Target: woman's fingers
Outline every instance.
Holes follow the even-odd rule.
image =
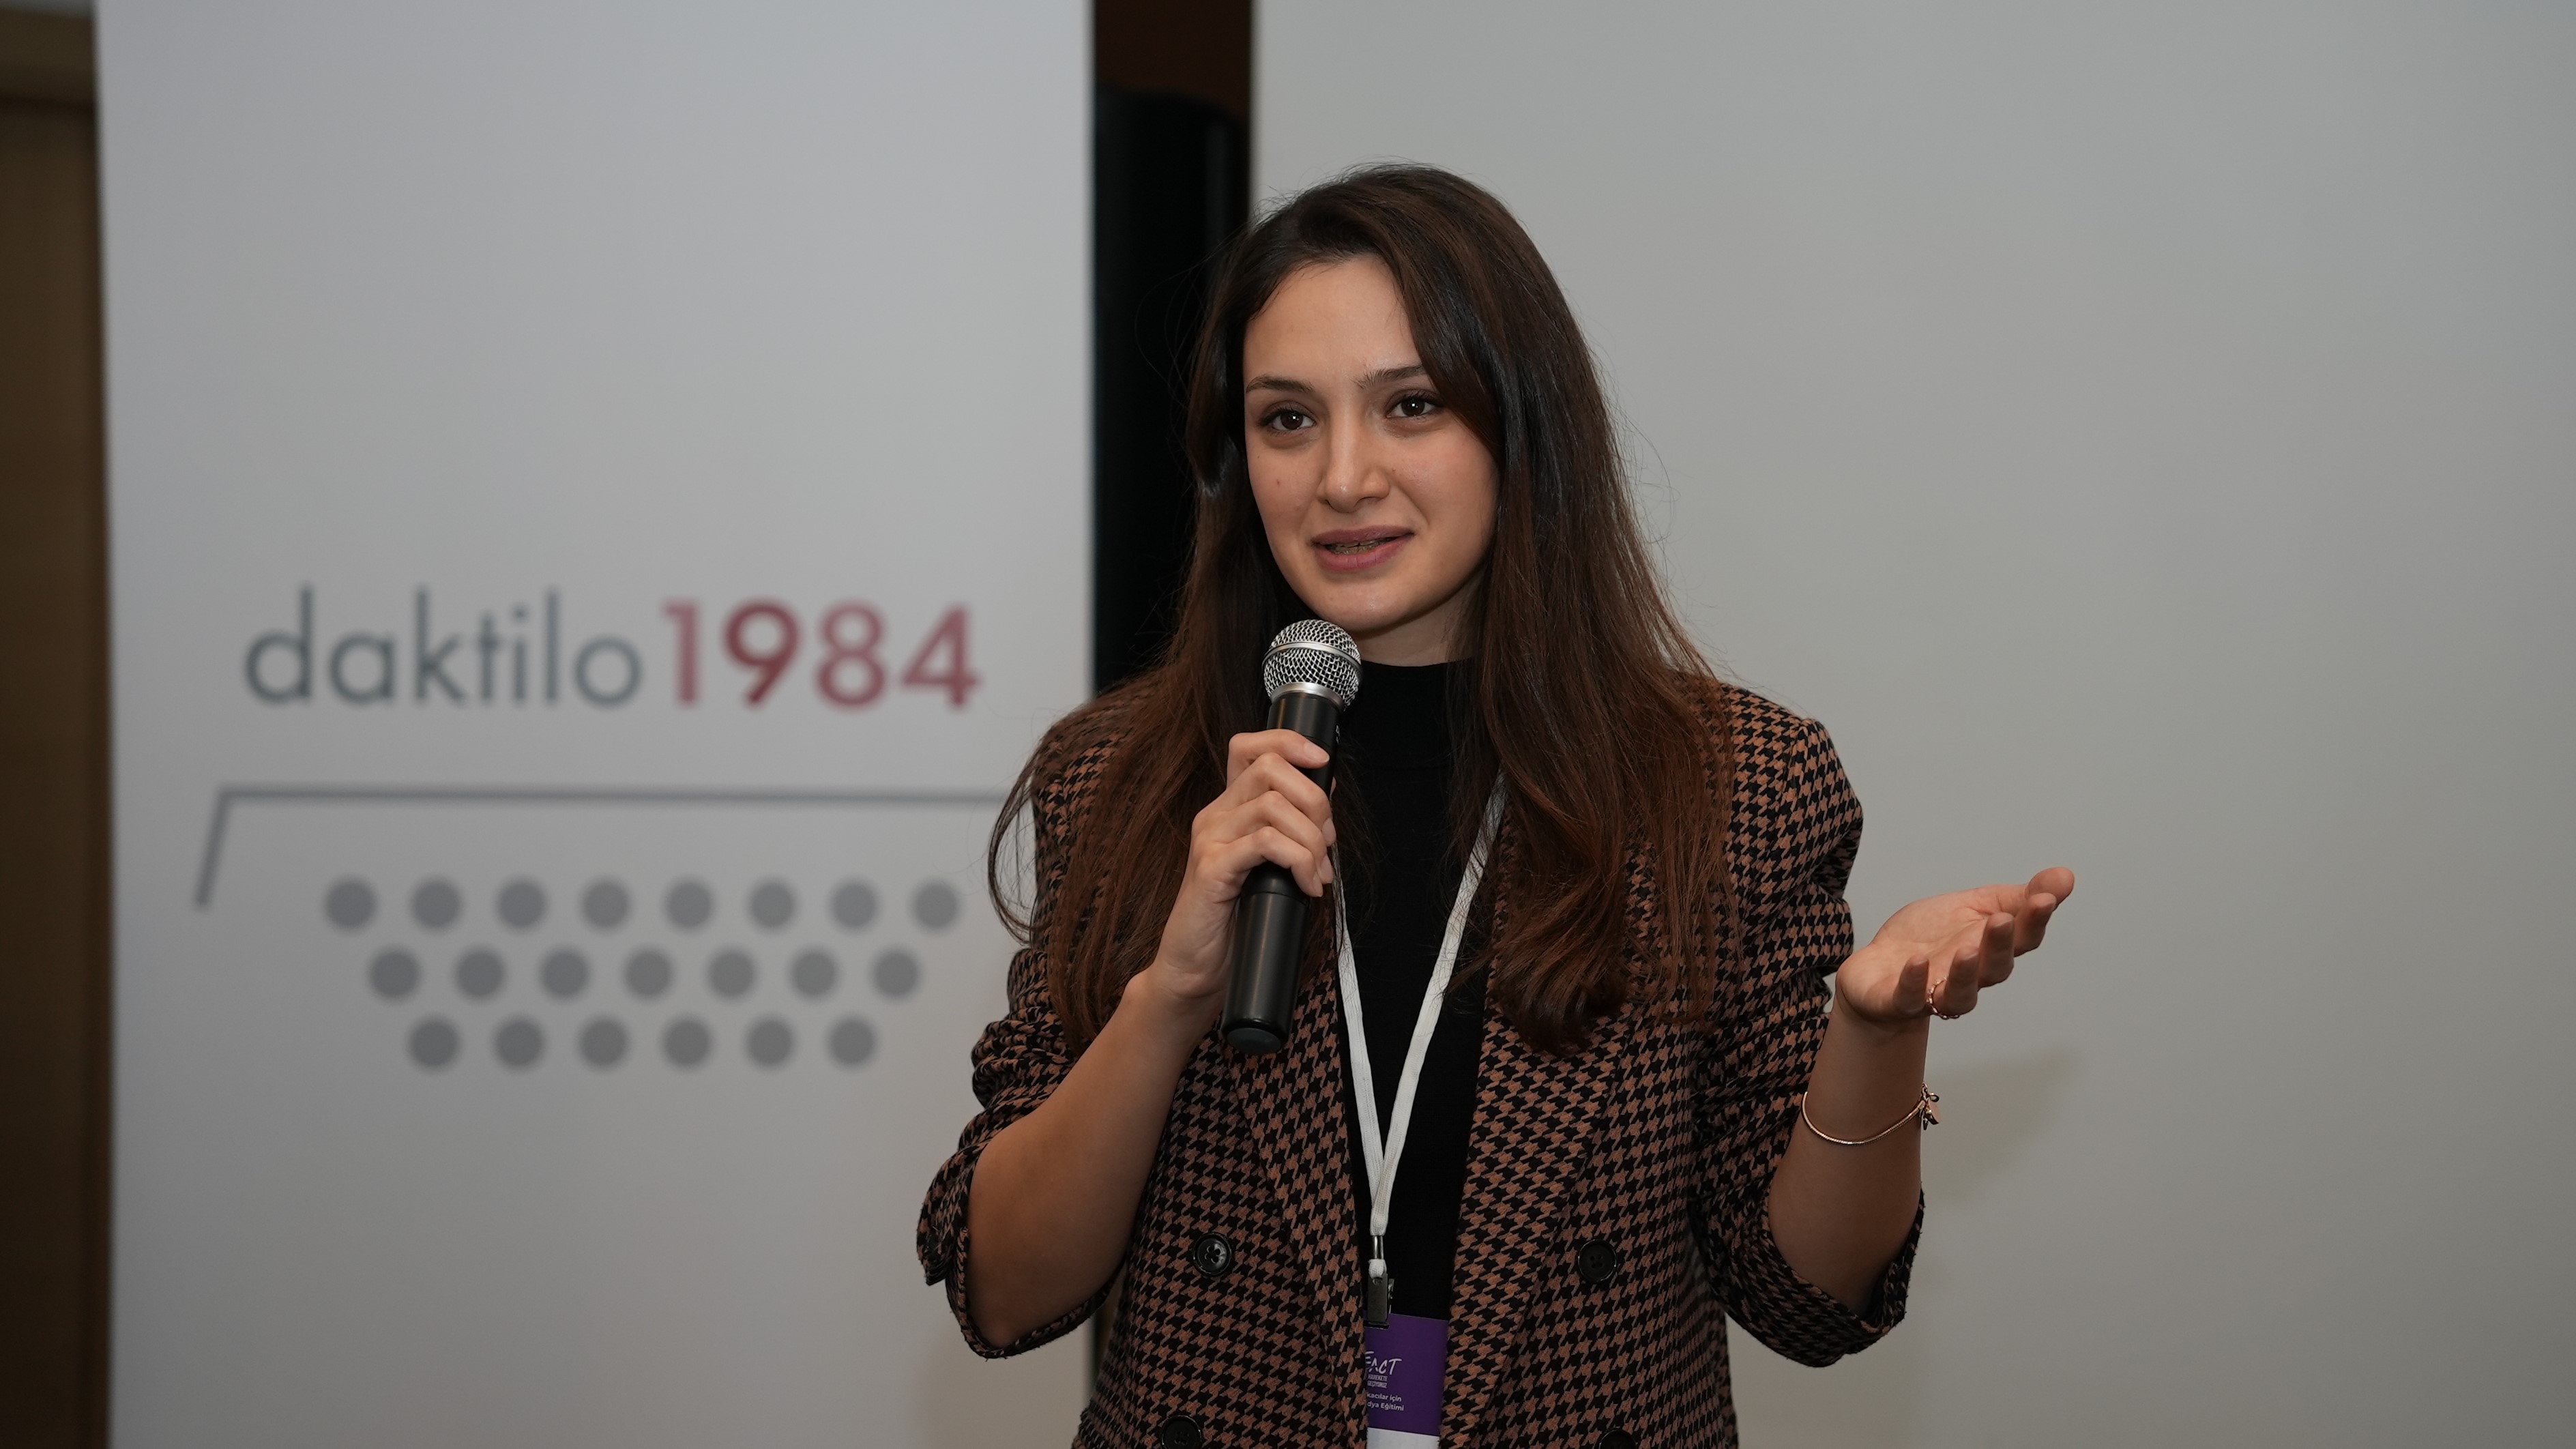
[[[1265,823],[1239,835],[1208,840],[1197,856],[1196,871],[1214,896],[1227,902],[1238,896],[1249,873],[1265,861],[1287,869],[1303,892],[1319,896],[1329,880],[1327,857],[1279,828]]]
[[[2019,920],[2013,913],[1999,912],[1987,917],[1981,939],[1977,974],[1980,987],[1999,984],[2008,979],[2013,971]]]
[[[2041,893],[2027,896],[2018,919],[2015,948],[2017,954],[2035,951],[2044,941],[2046,928],[2059,902],[2051,895]]]
[[[1963,930],[1947,947],[1945,968],[1935,973],[1926,991],[1930,1009],[1945,1017],[1958,1017],[1973,1009],[1983,987],[2001,982],[2010,975],[2016,920],[2011,913],[1999,912],[1987,916],[1980,924]]]
[[[2073,892],[2075,885],[2074,872],[2064,867],[2051,867],[2034,875],[2022,892],[2021,917],[2015,947],[2017,953],[2026,953],[2037,948],[2044,940],[2046,929],[2056,909]]]
[[[1931,964],[1929,956],[1917,955],[1910,958],[1900,970],[1893,987],[1893,1010],[1887,1013],[1888,1017],[1901,1020],[1923,1016],[1929,1011]]]
[[[1326,828],[1329,838],[1331,813],[1329,795],[1300,769],[1295,760],[1275,750],[1254,756],[1233,770],[1228,788],[1210,808],[1225,810],[1275,792],[1311,819]],[[1284,736],[1299,743],[1312,745],[1289,731],[1273,731],[1258,735],[1237,736],[1238,741]]]
[[[1320,896],[1329,882],[1329,860],[1321,850],[1310,847],[1276,826],[1263,825],[1244,835],[1214,846],[1211,861],[1211,874],[1227,883],[1236,894],[1253,868],[1266,861],[1287,868],[1301,890],[1310,896]]]
[[[1307,895],[1320,895],[1331,879],[1329,822],[1321,825],[1275,791],[1218,811],[1202,821],[1202,838],[1215,853],[1208,860],[1209,872],[1229,893],[1240,888],[1242,877],[1265,858],[1290,870]]]
[[[1248,832],[1250,825],[1229,825],[1243,818],[1245,810],[1279,808],[1282,822],[1292,819],[1314,830],[1317,843],[1327,849],[1338,841],[1327,798],[1311,782],[1273,756],[1255,763],[1223,794],[1204,808],[1194,822],[1194,837],[1217,830],[1225,839]]]
[[[1227,781],[1231,784],[1263,756],[1277,756],[1296,768],[1319,768],[1329,763],[1330,755],[1324,748],[1292,730],[1272,729],[1235,735],[1229,740]]]
[[[1958,1017],[1972,1009],[1981,981],[1982,930],[1972,929],[1953,941],[1929,983],[1928,1004],[1939,1016]]]

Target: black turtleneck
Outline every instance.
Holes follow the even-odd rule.
[[[1449,665],[1408,667],[1368,664],[1358,696],[1341,721],[1337,750],[1341,788],[1334,805],[1348,835],[1365,836],[1363,848],[1345,850],[1342,868],[1379,1123],[1389,1125],[1404,1058],[1464,868],[1451,831],[1455,759],[1448,719]],[[1478,932],[1471,930],[1427,1054],[1394,1192],[1386,1248],[1397,1314],[1448,1318],[1455,1252],[1482,1035],[1485,972],[1474,969]],[[1351,1173],[1365,1263],[1369,1195],[1355,1109],[1347,1114]]]

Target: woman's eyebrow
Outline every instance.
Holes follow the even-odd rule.
[[[1360,387],[1365,390],[1392,382],[1427,376],[1427,367],[1417,362],[1379,369],[1363,375],[1359,380]],[[1245,389],[1246,393],[1264,390],[1311,393],[1316,390],[1298,380],[1272,375],[1262,375],[1246,380]]]

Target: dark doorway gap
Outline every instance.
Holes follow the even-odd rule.
[[[1193,483],[1180,446],[1188,351],[1199,320],[1212,258],[1248,217],[1250,202],[1251,9],[1247,0],[1097,0],[1094,10],[1094,324],[1093,685],[1104,690],[1152,665],[1169,636],[1193,519]]]
[[[0,917],[12,923],[11,952],[0,977],[0,1444],[27,1449],[101,1449],[108,1441],[111,962],[107,557],[94,26],[88,15],[44,14],[0,4],[0,303],[0,680]]]

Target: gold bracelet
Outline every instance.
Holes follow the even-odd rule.
[[[1939,1122],[1935,1105],[1941,1099],[1925,1085],[1915,1106],[1888,1127],[1868,1137],[1857,1139],[1843,1139],[1823,1132],[1808,1116],[1805,1099],[1801,1099],[1800,1120],[1810,1132],[1826,1142],[1845,1147],[1859,1147],[1883,1139],[1911,1121],[1920,1118],[1923,1130]]]

